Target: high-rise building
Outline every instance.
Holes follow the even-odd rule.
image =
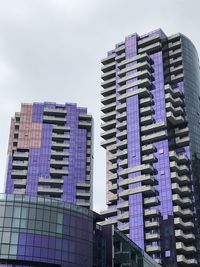
[[[92,116],[87,114],[87,108],[80,108],[75,104],[71,104],[67,103],[63,105],[45,102],[45,103],[22,104],[20,112],[15,114],[11,121],[11,126],[8,153],[8,165],[5,192],[11,194],[24,194],[32,196],[41,196],[58,198],[66,202],[72,203],[92,209],[92,177],[93,147],[92,133],[93,125]]]
[[[134,34],[126,37],[124,41],[117,44],[113,50],[108,52],[107,57],[102,60],[102,109],[102,146],[106,149],[107,163],[107,201],[108,209],[101,213],[109,219],[105,224],[114,224],[133,241],[164,267],[191,266],[199,266],[200,262],[199,230],[200,220],[200,77],[198,56],[195,47],[187,37],[179,33],[168,37],[159,29],[141,36]]]

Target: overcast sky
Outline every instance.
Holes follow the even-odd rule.
[[[200,35],[199,31],[200,23],[200,0],[194,0],[105,0],[0,0],[0,115],[0,172],[1,176],[0,185],[0,192],[3,192],[5,174],[6,170],[6,159],[10,120],[15,111],[19,111],[21,102],[33,102],[54,101],[59,103],[70,102],[75,102],[80,106],[85,106],[94,117],[95,123],[95,152],[94,179],[94,208],[97,212],[105,207],[105,152],[100,146],[100,81],[100,59],[106,56],[106,52],[114,47],[115,43],[122,41],[125,36],[135,32],[143,34],[158,28],[162,28],[168,36],[181,31],[191,39],[200,53]]]

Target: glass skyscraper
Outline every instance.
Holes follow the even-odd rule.
[[[93,152],[93,144],[92,135],[93,123],[92,116],[87,113],[87,108],[80,108],[75,104],[67,103],[63,105],[45,102],[45,103],[22,104],[20,112],[15,114],[11,121],[10,135],[8,153],[8,163],[5,193],[12,194],[24,194],[32,196],[40,196],[58,198],[66,202],[73,203],[88,208],[92,208],[92,182],[93,176],[92,172]]]
[[[133,241],[159,263],[166,267],[189,266],[196,266],[200,263],[199,252],[200,198],[200,77],[198,56],[195,47],[189,39],[181,34],[167,36],[159,29],[141,36],[134,34],[126,37],[124,41],[117,44],[113,50],[108,52],[107,57],[102,60],[102,109],[102,146],[106,149],[107,165],[106,169],[107,181],[107,201],[108,209],[102,212],[103,217],[110,219],[105,224],[114,224]]]

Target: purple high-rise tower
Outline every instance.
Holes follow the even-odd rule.
[[[119,229],[163,266],[173,267],[182,266],[199,266],[199,239],[198,228],[200,224],[200,203],[199,199],[200,191],[200,78],[198,57],[195,47],[188,38],[181,34],[177,34],[167,37],[160,29],[142,36],[135,34],[126,37],[124,41],[116,45],[115,49],[109,52],[106,58],[102,60],[102,101],[103,106],[101,110],[103,114],[101,118],[103,122],[101,127],[104,132],[100,135],[104,140],[101,145],[106,149],[107,163],[107,200],[108,210],[101,212],[108,220],[105,224],[115,224]]]
[[[63,105],[45,102],[45,103],[22,104],[20,113],[16,113],[14,119],[12,117],[8,153],[8,166],[5,193],[12,194],[24,194],[32,196],[42,195],[46,197],[51,197],[58,198],[65,201],[92,209],[92,160],[93,162],[92,133],[93,123],[91,115],[87,115],[87,108],[80,108],[75,104],[71,104],[67,103]]]

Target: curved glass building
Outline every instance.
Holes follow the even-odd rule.
[[[107,163],[107,199],[108,209],[101,213],[110,220],[105,224],[114,224],[133,241],[159,263],[166,267],[189,266],[196,266],[200,264],[199,228],[200,222],[200,85],[199,59],[195,47],[189,39],[181,34],[167,36],[159,29],[144,35],[132,34],[116,45],[114,49],[108,52],[107,57],[102,60],[102,114],[102,146],[106,149]]]
[[[157,267],[161,266],[154,261],[135,244],[123,234],[111,226],[101,226],[96,223],[104,219],[99,215],[85,208],[58,200],[50,198],[34,197],[23,195],[0,195],[0,267],[7,267],[82,267],[114,267],[123,266],[130,267],[134,266],[141,267]]]

